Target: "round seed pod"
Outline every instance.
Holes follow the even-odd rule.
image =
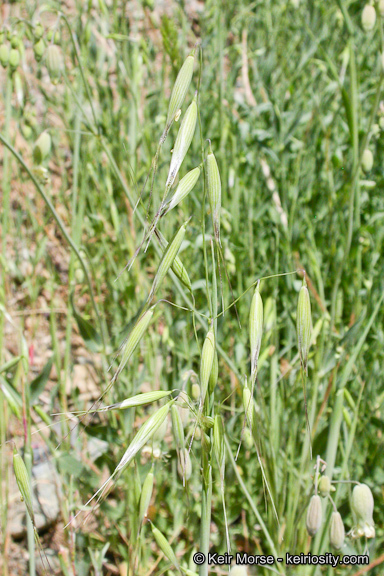
[[[318,491],[321,497],[326,498],[324,497],[328,497],[329,493],[335,491],[334,485],[333,487],[328,476],[324,475],[322,476],[321,476],[318,482]]]
[[[334,511],[331,516],[329,536],[331,546],[338,550],[342,547],[344,543],[345,533],[344,525],[341,517],[340,512]]]
[[[51,148],[51,137],[47,131],[41,133],[39,137],[36,141],[34,146],[33,153],[34,162],[38,165],[47,157],[50,152]]]
[[[57,85],[60,79],[62,71],[63,63],[62,55],[60,47],[54,44],[50,44],[46,52],[46,65],[51,81],[55,85]]]
[[[15,31],[12,35],[10,42],[11,42],[11,47],[15,49],[19,47],[20,41],[19,37]]]
[[[35,25],[33,32],[36,40],[40,40],[42,38],[44,31],[44,29],[41,23],[39,22],[38,21]]]
[[[59,44],[60,40],[60,35],[59,31],[56,31],[55,34],[51,28],[47,33],[47,41],[50,42],[51,42],[53,37],[55,44]]]
[[[358,524],[368,524],[373,525],[373,514],[374,502],[372,493],[369,487],[365,484],[359,484],[354,487],[352,494],[352,508],[357,518]]]
[[[35,58],[37,62],[40,62],[43,56],[45,49],[45,44],[44,40],[41,38],[34,44],[33,49]]]
[[[370,31],[374,28],[376,20],[376,11],[374,7],[375,6],[367,5],[363,8],[362,15],[362,26],[365,31]]]
[[[251,430],[247,427],[245,427],[243,434],[243,441],[244,445],[247,450],[251,450],[253,446],[253,439]]]
[[[365,149],[362,156],[362,167],[365,173],[366,173],[370,172],[373,166],[373,155],[370,149]]]
[[[322,521],[322,509],[321,498],[317,495],[313,495],[310,501],[307,514],[306,523],[306,527],[308,534],[312,537],[317,533],[321,525]]]
[[[9,57],[9,64],[12,71],[16,70],[20,63],[20,54],[18,50],[13,48],[10,50]]]
[[[248,387],[247,383],[246,381],[243,390],[243,406],[246,416],[247,423],[250,429],[252,429],[253,423],[253,418],[254,410],[253,399],[251,391]]]
[[[3,68],[6,68],[8,64],[9,60],[9,48],[7,44],[1,44],[0,47],[0,62]]]
[[[185,478],[186,480],[190,479],[192,472],[192,465],[191,460],[188,449],[184,448],[183,450],[179,451],[178,456],[178,463],[177,468],[180,478]]]
[[[199,399],[200,395],[200,388],[199,384],[195,383],[192,386],[191,393],[192,397],[195,401]]]

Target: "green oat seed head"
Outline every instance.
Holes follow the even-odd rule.
[[[177,450],[179,451],[184,448],[185,442],[184,434],[184,430],[179,410],[175,405],[172,405],[171,410],[172,431],[174,437]]]
[[[150,323],[153,316],[154,310],[154,305],[145,312],[137,322],[127,340],[123,348],[123,356],[119,366],[116,372],[111,381],[112,385],[114,383],[125,366],[129,360],[148,327]]]
[[[180,566],[177,559],[175,554],[168,541],[162,533],[155,527],[153,523],[151,523],[151,527],[154,538],[155,538],[156,542],[160,549],[169,561],[173,564],[180,574],[181,574]]]
[[[248,386],[246,378],[243,389],[243,406],[246,417],[248,427],[249,427],[251,431],[253,427],[254,407],[252,393]]]
[[[190,219],[182,225],[169,244],[164,252],[160,262],[158,270],[154,279],[150,293],[148,297],[147,303],[151,302],[157,290],[161,284],[172,265],[183,242],[187,226],[190,220]]]
[[[218,242],[220,239],[220,224],[221,202],[221,182],[220,175],[216,159],[212,151],[211,144],[209,142],[209,151],[207,157],[207,186],[208,198],[210,206],[214,230],[215,237]]]
[[[171,265],[172,270],[176,276],[189,291],[192,292],[192,285],[188,274],[186,269],[177,255]],[[165,251],[169,245],[167,241],[160,231],[161,230],[155,229],[156,238],[157,237],[161,247]]]
[[[174,401],[172,400],[154,413],[140,428],[128,448],[124,454],[115,471],[114,474],[119,471],[120,473],[130,463],[137,454],[152,437],[164,422]]]
[[[352,529],[352,537],[359,537],[364,536],[367,538],[375,538],[375,531],[373,517],[374,501],[372,493],[369,487],[365,484],[359,484],[354,487],[352,494],[352,509],[356,517],[357,522],[357,526]]]
[[[34,516],[32,500],[32,491],[30,482],[27,470],[24,461],[20,455],[14,447],[13,454],[13,464],[16,481],[21,495],[21,498],[24,502],[26,506],[28,514],[31,520],[33,525],[35,525],[35,521]]]
[[[153,391],[146,393],[142,393],[134,396],[130,398],[126,399],[121,402],[100,408],[95,411],[102,412],[109,411],[115,409],[120,410],[124,410],[129,408],[141,406],[149,404],[160,400],[170,395],[174,391],[163,391],[159,390],[157,391]]]
[[[306,522],[306,526],[308,534],[312,537],[317,533],[321,525],[322,521],[322,509],[321,498],[317,495],[313,495],[310,501],[309,507],[308,508]]]
[[[218,358],[217,351],[215,350],[213,363],[211,373],[209,379],[208,389],[208,393],[211,395],[213,393],[217,383],[218,379]]]
[[[249,330],[251,354],[251,374],[252,384],[255,380],[257,375],[257,365],[260,352],[263,329],[263,304],[259,289],[259,280],[255,289],[250,308],[249,323]]]
[[[148,509],[152,496],[153,490],[154,478],[153,469],[152,469],[147,475],[144,481],[140,496],[139,515],[139,524],[143,521],[147,514]]]
[[[166,191],[169,191],[175,180],[181,165],[188,151],[194,135],[197,121],[197,94],[196,92],[192,102],[188,108],[185,114],[178,132],[172,155],[169,171],[166,183]],[[162,212],[163,206],[162,205],[161,210]]]
[[[311,307],[309,294],[305,278],[303,280],[303,284],[300,290],[299,295],[297,309],[297,317],[296,321],[297,327],[297,334],[298,348],[302,367],[306,374],[308,374],[308,354],[311,342],[312,325],[311,314]]]
[[[176,190],[162,214],[163,217],[171,210],[175,207],[183,200],[184,200],[194,187],[200,175],[200,165],[187,173],[180,181],[176,189]]]
[[[194,48],[191,53],[184,62],[179,72],[172,90],[168,111],[165,129],[161,140],[164,141],[177,113],[183,104],[185,97],[189,88],[193,73],[195,50]]]
[[[201,390],[200,401],[200,410],[204,404],[205,399],[208,388],[209,382],[214,360],[215,346],[215,338],[214,333],[213,322],[205,338],[204,342],[201,356],[200,369],[200,386]]]

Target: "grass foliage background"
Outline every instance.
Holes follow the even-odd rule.
[[[100,317],[99,323],[80,264],[20,163],[2,148],[1,366],[34,346],[35,362],[20,370],[18,362],[1,376],[18,392],[38,374],[52,355],[54,367],[37,402],[45,414],[85,408],[108,383],[107,367],[147,297],[160,258],[152,247],[138,258],[131,271],[115,280],[141,239],[143,226],[130,201],[136,202],[164,126],[171,88],[180,66],[197,40],[201,40],[201,49],[183,114],[201,78],[199,99],[203,141],[198,128],[180,175],[201,163],[201,146],[210,137],[220,169],[222,184],[222,241],[226,264],[235,298],[261,277],[305,268],[308,276],[316,341],[311,347],[307,390],[315,456],[333,460],[333,479],[354,479],[370,485],[375,499],[376,540],[369,542],[371,561],[381,556],[384,538],[383,374],[384,338],[382,298],[384,229],[382,95],[383,24],[379,16],[373,32],[361,29],[362,1],[296,2],[257,0],[253,2],[125,2],[121,1],[55,4],[67,17],[82,63],[86,89],[69,31],[62,18],[58,26],[66,76],[55,88],[50,82],[44,63],[34,61],[28,22],[39,20],[48,28],[58,19],[45,3],[14,2],[2,6],[5,23],[20,32],[25,50],[19,70],[22,97],[7,82],[7,71],[1,70],[0,130],[31,168],[33,143],[44,128],[52,136],[52,151],[45,163],[50,179],[43,187],[87,264]],[[300,274],[266,280],[260,285],[266,313],[256,397],[261,455],[281,525],[277,524],[268,496],[266,500],[255,449],[242,447],[235,467],[245,486],[241,485],[228,456],[225,477],[228,520],[233,549],[256,554],[271,550],[249,501],[258,509],[278,553],[328,551],[326,525],[311,544],[305,530],[306,507],[312,492],[313,462],[309,460],[295,322],[301,278]],[[113,471],[139,423],[146,421],[152,408],[94,417],[74,448],[67,438],[56,451],[57,429],[42,433],[51,457],[58,467],[62,483],[61,519],[55,530],[60,534],[61,553],[48,534],[43,541],[61,559],[57,574],[120,574],[131,556],[131,535],[135,528],[135,476],[143,481],[152,464],[149,458],[137,458],[137,467],[130,467],[88,527],[62,533],[63,525],[101,484],[100,470]],[[158,305],[153,323],[107,400],[114,403],[146,389],[181,389],[189,371],[199,372],[200,353],[194,337],[191,313],[163,304]],[[197,441],[192,448],[193,475],[186,490],[178,476],[174,443],[169,431],[161,445],[162,457],[155,462],[155,487],[149,515],[187,565],[200,545],[200,453]],[[218,319],[217,340],[227,357],[219,357],[219,378],[215,396],[234,455],[239,443],[243,421],[241,386],[250,366],[247,322],[252,291],[237,302],[241,330],[232,309]],[[180,256],[192,280],[197,310],[208,315],[201,219],[206,218],[207,235],[212,233],[210,218],[202,204],[202,177],[189,197],[160,224],[167,239],[192,215]],[[214,471],[211,548],[225,552],[225,532],[218,473]],[[154,568],[159,552],[147,525],[144,529],[138,575],[159,574],[168,566],[163,558]],[[159,207],[178,125],[173,126],[161,153],[152,206]],[[24,444],[22,423],[13,413],[2,390],[2,439]],[[339,485],[336,497],[346,528],[352,528],[349,485]],[[170,274],[157,295],[185,307],[186,299]],[[108,449],[90,468],[87,464],[87,440],[92,436],[108,442]],[[374,153],[373,169],[365,175],[359,165],[364,144]],[[10,561],[5,505],[2,510],[3,567]],[[3,499],[6,504],[6,479],[11,472],[4,443],[1,466]],[[364,543],[349,540],[345,553],[363,553]],[[95,556],[109,542],[103,567],[97,572]],[[32,429],[44,426],[40,414],[31,407]],[[93,387],[87,398],[79,385],[85,374]],[[298,567],[296,574],[319,574],[323,571]],[[197,323],[200,346],[207,331]],[[225,303],[233,300],[224,278]],[[381,575],[383,563],[368,573]],[[343,574],[358,574],[356,569],[340,569]],[[87,368],[75,379],[79,365]],[[211,282],[212,261],[207,259]]]

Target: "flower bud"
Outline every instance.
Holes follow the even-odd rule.
[[[1,44],[0,47],[0,62],[3,68],[6,68],[8,64],[9,60],[9,48],[7,44]]]
[[[37,22],[34,28],[34,36],[36,40],[40,40],[42,38],[44,31],[42,24],[39,22]]]
[[[19,47],[20,40],[18,34],[14,32],[12,35],[10,42],[11,42],[11,47],[15,49]]]
[[[342,547],[344,543],[345,533],[344,525],[341,516],[339,512],[334,511],[331,516],[329,537],[331,546],[338,550]]]
[[[34,162],[38,165],[47,157],[50,152],[51,148],[51,137],[47,131],[41,133],[38,139],[36,140],[33,151]]]
[[[312,495],[308,509],[306,521],[306,525],[307,531],[310,536],[314,536],[318,531],[321,525],[322,521],[322,506],[320,496],[316,495]]]
[[[20,62],[20,54],[18,50],[16,49],[11,49],[9,55],[9,64],[12,71],[16,70]]]
[[[184,448],[184,449],[180,450],[178,454],[178,463],[177,468],[179,476],[188,480],[190,479],[192,472],[192,465],[188,449]]]
[[[199,398],[200,396],[200,388],[199,384],[195,383],[192,386],[191,393],[192,397],[196,402]]]
[[[47,50],[46,55],[46,66],[52,83],[55,85],[59,82],[62,70],[63,63],[61,49],[56,45],[50,44]]]
[[[362,26],[365,31],[370,31],[374,28],[376,20],[376,11],[374,7],[375,6],[367,5],[363,8],[362,15]]]
[[[44,53],[45,49],[45,43],[43,39],[41,38],[33,45],[34,55],[36,60],[38,63],[41,59]]]
[[[370,172],[373,166],[373,155],[370,149],[365,149],[362,156],[362,166],[363,170],[367,173]]]
[[[243,437],[243,441],[244,445],[247,450],[251,450],[253,446],[253,439],[251,430],[247,427],[244,428]]]
[[[335,491],[335,487],[333,486],[332,485],[330,480],[328,476],[324,475],[322,476],[321,476],[318,482],[318,491],[321,497],[327,497],[330,493],[331,492]]]

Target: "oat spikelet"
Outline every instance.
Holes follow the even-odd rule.
[[[298,348],[302,367],[307,376],[308,374],[308,356],[311,340],[312,327],[310,298],[305,278],[305,276],[299,294],[297,309],[297,334]]]

